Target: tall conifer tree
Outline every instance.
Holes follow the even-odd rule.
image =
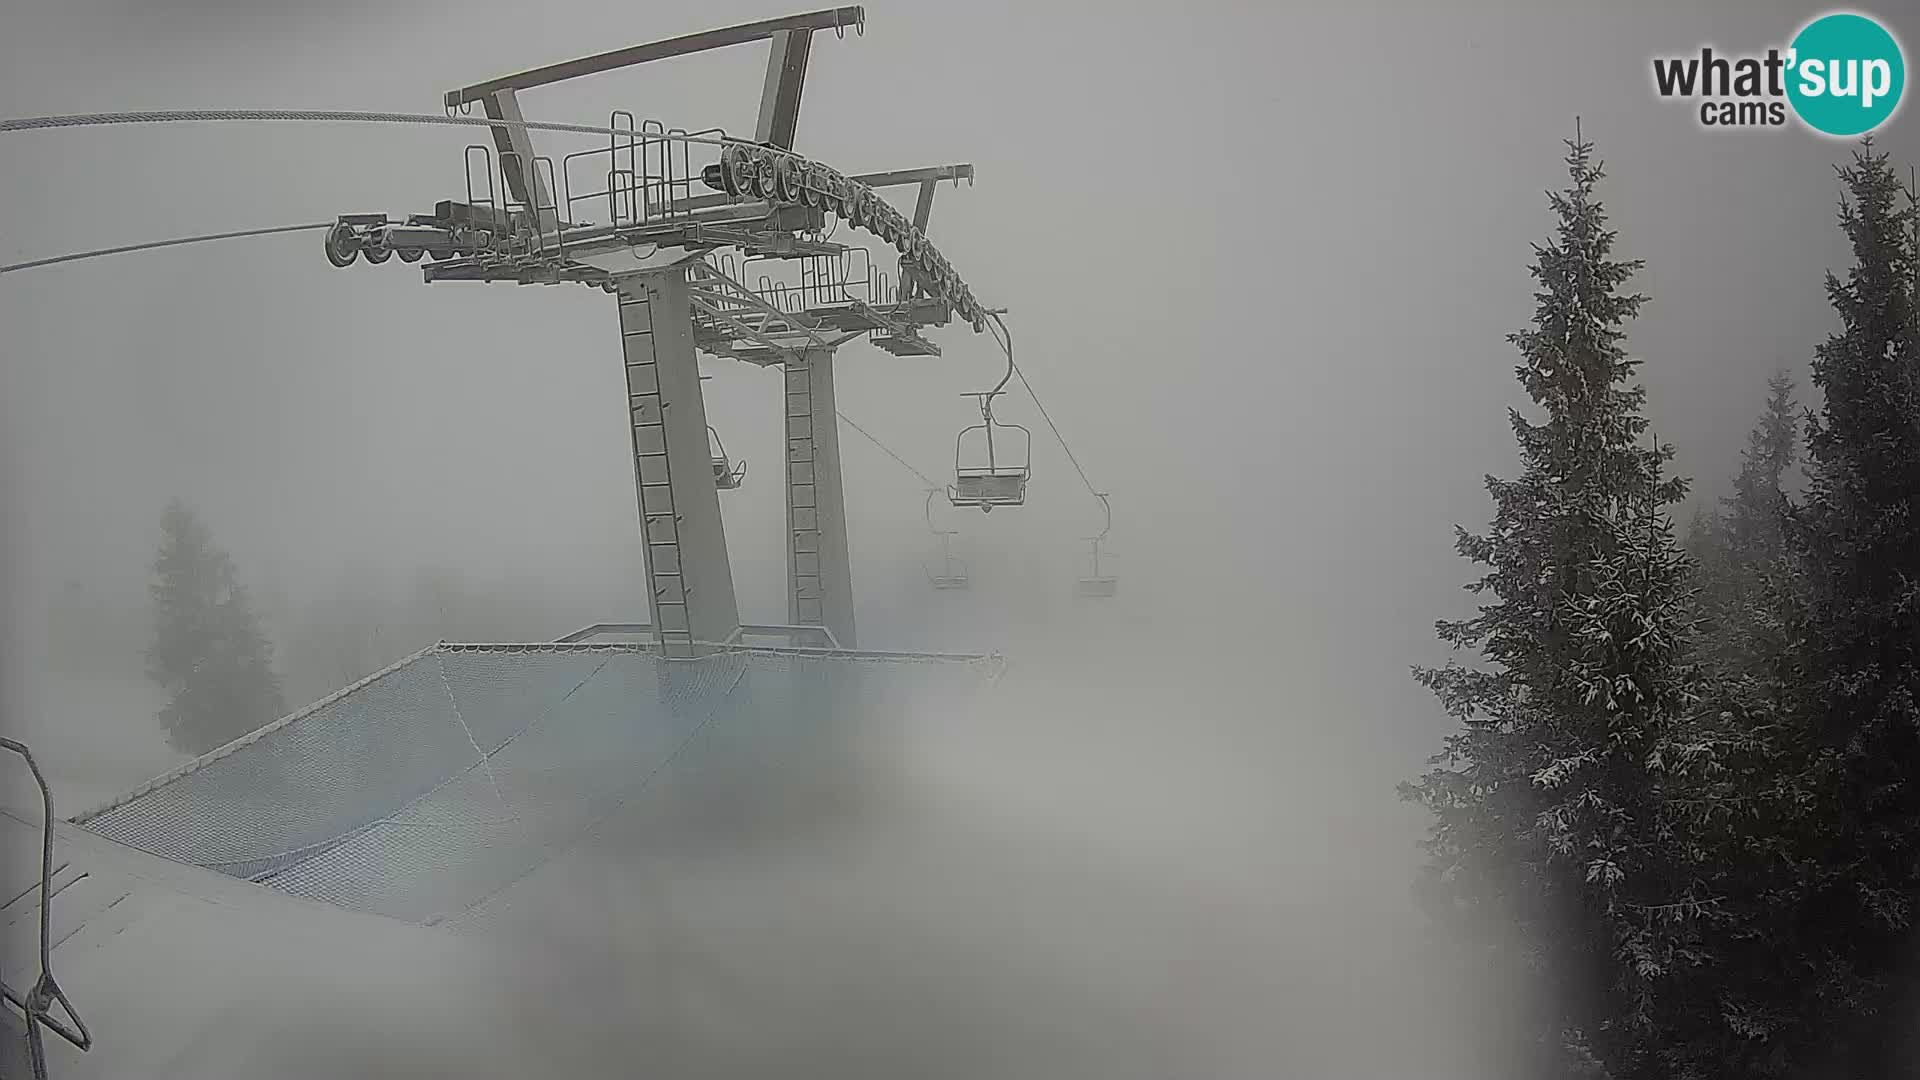
[[[1435,813],[1424,892],[1440,916],[1478,944],[1494,978],[1538,979],[1552,994],[1521,1076],[1571,1076],[1632,1069],[1654,1019],[1653,985],[1686,961],[1662,923],[1688,907],[1687,883],[1665,854],[1671,837],[1659,799],[1673,732],[1688,709],[1689,575],[1667,514],[1686,486],[1664,472],[1671,448],[1648,440],[1644,389],[1632,382],[1636,363],[1623,350],[1624,327],[1645,300],[1623,290],[1640,264],[1611,257],[1615,239],[1595,190],[1603,174],[1589,144],[1576,136],[1566,159],[1571,184],[1548,198],[1559,221],[1553,239],[1535,248],[1536,310],[1532,327],[1510,337],[1524,357],[1516,372],[1540,417],[1510,412],[1522,468],[1517,480],[1486,479],[1496,513],[1486,533],[1458,532],[1457,550],[1487,571],[1468,588],[1484,598],[1477,617],[1437,627],[1444,642],[1481,654],[1485,667],[1449,666],[1415,672],[1463,724],[1423,778],[1402,790]]]
[[[151,587],[155,625],[154,639],[147,656],[149,676],[173,696],[160,715],[170,745],[184,753],[199,754],[216,748],[279,717],[286,711],[272,663],[272,647],[228,554],[214,545],[209,531],[190,507],[175,499],[162,514],[162,544],[154,566],[155,579]]]

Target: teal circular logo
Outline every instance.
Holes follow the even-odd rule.
[[[1879,22],[1859,14],[1837,13],[1820,17],[1803,28],[1791,43],[1787,95],[1797,115],[1812,128],[1827,135],[1846,137],[1869,133],[1887,120],[1898,107],[1904,88],[1904,61],[1898,42]]]

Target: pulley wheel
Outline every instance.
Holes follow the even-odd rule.
[[[737,146],[730,144],[723,148],[720,160],[722,185],[725,192],[731,197],[738,197],[742,194],[741,171],[741,154]]]
[[[349,226],[342,222],[332,227],[326,235],[325,244],[326,255],[330,263],[337,268],[344,268],[350,266],[358,255],[360,248],[358,237]]]
[[[791,204],[797,201],[797,182],[796,167],[792,158],[781,155],[775,158],[773,171],[774,179],[772,191],[777,200],[783,203]]]

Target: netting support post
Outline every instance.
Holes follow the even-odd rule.
[[[640,526],[645,548],[650,610],[659,646],[668,657],[691,657],[702,651],[702,644],[729,641],[740,623],[708,441],[707,423],[693,339],[685,270],[675,267],[624,276],[617,281],[627,392],[627,403]]]
[[[804,350],[784,365],[789,618],[793,625],[825,626],[842,648],[856,648],[851,572],[833,378],[833,350],[816,348]]]

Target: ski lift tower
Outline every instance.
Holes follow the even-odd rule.
[[[839,345],[862,335],[894,355],[940,355],[920,330],[960,319],[984,333],[987,311],[924,233],[937,181],[973,179],[969,164],[861,175],[844,174],[792,151],[802,89],[815,32],[862,30],[865,14],[857,5],[783,17],[638,45],[479,83],[446,94],[449,113],[482,106],[494,143],[467,147],[465,199],[441,201],[432,212],[396,219],[383,214],[344,214],[327,236],[326,254],[336,266],[429,258],[424,280],[592,284],[618,297],[639,518],[645,550],[653,633],[664,656],[692,657],[741,634],[695,352],[780,367],[784,379],[789,617],[792,625],[825,628],[843,648],[854,644],[852,594],[831,360]],[[606,144],[553,159],[538,153],[517,97],[522,91],[653,61],[762,40],[772,44],[752,141],[713,131],[687,132],[616,110],[599,134]],[[863,277],[850,272],[867,250],[833,242],[825,228],[828,213],[891,244],[900,255],[897,281],[866,266]],[[918,186],[916,214],[910,221],[876,194],[876,187]],[[741,280],[755,264],[798,270],[799,284]],[[716,155],[719,161],[696,166],[695,150]]]

